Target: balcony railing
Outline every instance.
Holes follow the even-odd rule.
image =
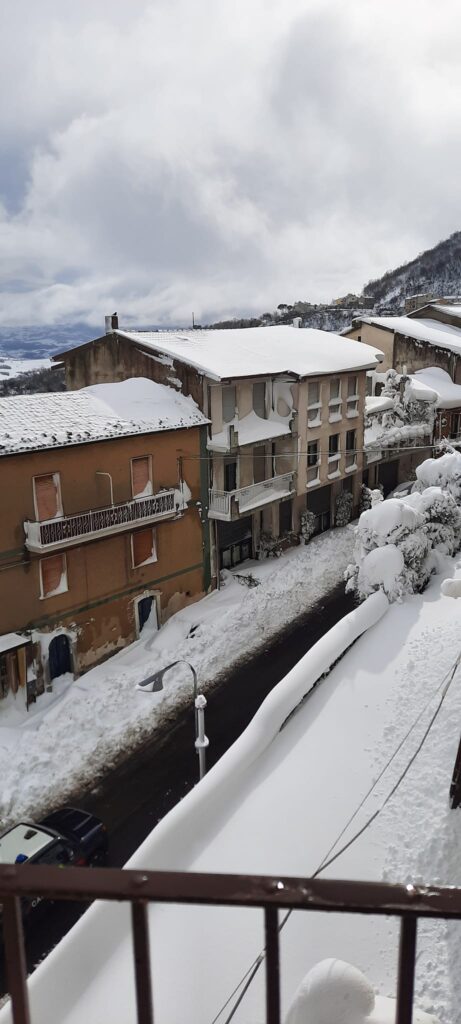
[[[263,909],[266,945],[260,961],[265,964],[265,986],[266,1024],[281,1024],[279,939],[283,921],[279,921],[279,911],[297,910],[400,917],[401,921],[397,979],[397,999],[395,1024],[412,1024],[417,930],[418,918],[461,920],[461,888],[446,888],[324,879],[170,872],[156,872],[106,868],[90,869],[71,867],[65,868],[28,865],[0,865],[0,901],[3,906],[3,933],[8,989],[11,995],[13,1024],[31,1024],[20,901],[20,897],[86,901],[95,899],[130,902],[137,1017],[138,1024],[154,1024],[154,1000],[150,964],[148,903],[202,904]],[[82,978],[82,998],[89,999]]]
[[[41,522],[25,522],[26,546],[30,551],[42,551],[92,540],[100,536],[119,532],[146,522],[153,522],[170,517],[184,507],[184,502],[176,506],[174,489],[168,489],[151,496],[95,510],[90,510],[79,514],[57,518]]]
[[[281,499],[290,495],[292,488],[294,473],[288,472],[248,486],[230,491],[210,490],[209,495],[209,517],[229,521],[233,516],[233,510],[236,517],[262,505]]]

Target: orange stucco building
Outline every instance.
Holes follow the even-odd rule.
[[[101,403],[99,386],[75,393],[10,397],[0,401],[0,679],[2,695],[23,685],[30,699],[64,671],[76,675],[135,640],[143,628],[155,629],[177,609],[207,592],[210,582],[207,530],[201,514],[206,502],[207,476],[200,455],[205,443],[206,420],[191,400],[151,381],[138,380],[110,386],[109,402]],[[118,408],[117,399],[128,392],[129,402]]]

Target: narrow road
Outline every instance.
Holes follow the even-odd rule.
[[[198,779],[198,760],[194,747],[194,714],[192,696],[190,707],[181,712],[166,734],[150,741],[101,781],[92,792],[78,792],[68,802],[92,812],[101,818],[108,828],[110,843],[110,863],[114,866],[122,866],[163,816],[191,789]],[[208,696],[206,716],[206,731],[210,741],[208,752],[207,767],[211,767],[245,729],[266,696],[312,646],[338,621],[354,607],[354,597],[345,594],[342,583],[325,599],[296,621],[278,638],[270,643],[258,654],[223,678]],[[68,930],[82,912],[82,905],[64,904],[50,907],[28,928],[27,943],[28,970],[32,970]]]

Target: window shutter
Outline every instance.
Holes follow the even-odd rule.
[[[65,570],[64,558],[62,554],[58,554],[42,560],[41,565],[42,582],[43,596],[50,594],[60,586],[62,574]]]
[[[55,518],[59,511],[57,489],[53,475],[40,476],[34,479],[34,484],[38,517],[39,521]]]
[[[154,536],[153,529],[149,528],[137,532],[132,535],[133,555],[133,562],[134,566],[138,566],[152,559],[154,554]]]
[[[149,456],[137,458],[132,460],[132,492],[134,498],[148,492],[148,485],[150,482],[150,461]]]

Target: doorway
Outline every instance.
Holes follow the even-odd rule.
[[[54,637],[49,646],[48,656],[49,658],[49,674],[51,680],[64,674],[72,672],[72,661],[70,641],[67,635],[62,633]]]
[[[158,630],[158,619],[157,604],[154,595],[148,595],[138,600],[137,605],[138,634],[139,636],[149,619],[152,630]]]

